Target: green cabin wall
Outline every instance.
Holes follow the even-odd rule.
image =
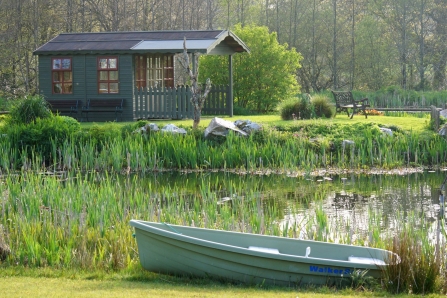
[[[84,55],[64,55],[64,57],[72,57],[73,85],[73,94],[52,94],[51,67],[51,59],[58,56],[42,55],[39,56],[39,92],[47,99],[77,99],[82,100],[84,106],[88,99],[125,98],[125,103],[122,115],[120,121],[133,121],[133,75],[133,59],[131,54],[125,54],[115,55],[111,54],[105,55],[95,55],[88,54]],[[119,84],[119,94],[98,94],[97,65],[97,56],[118,56]],[[92,113],[89,114],[89,121],[94,122],[115,121],[115,113]],[[80,108],[76,119],[82,121],[81,112]]]

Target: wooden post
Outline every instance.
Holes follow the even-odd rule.
[[[227,105],[228,103],[229,116],[232,117],[233,117],[233,106],[234,102],[233,93],[233,68],[232,55],[229,55],[229,65],[228,63],[229,69],[229,88],[228,101]]]
[[[430,108],[431,108],[431,120],[433,128],[436,131],[438,131],[440,126],[440,112],[437,107],[432,105]]]

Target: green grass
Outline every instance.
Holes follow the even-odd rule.
[[[14,298],[19,297],[87,297],[91,298],[102,297],[238,297],[296,297],[305,298],[328,297],[342,297],[346,298],[357,297],[386,297],[390,295],[385,292],[379,291],[373,292],[361,289],[345,289],[341,290],[327,287],[296,288],[287,288],[251,286],[234,284],[227,284],[207,279],[195,279],[176,277],[152,273],[136,268],[132,272],[118,273],[64,271],[47,268],[34,269],[14,268],[15,269],[0,270],[0,287],[2,297]],[[414,295],[400,295],[394,297],[414,297]],[[424,297],[443,297],[440,295],[432,295]]]
[[[210,281],[177,279],[148,273],[141,273],[133,267],[137,258],[136,251],[127,222],[131,217],[140,217],[140,214],[128,214],[138,206],[148,207],[137,211],[153,220],[157,220],[156,210],[146,203],[148,197],[155,207],[158,198],[137,187],[133,195],[126,192],[133,181],[127,181],[124,186],[117,183],[114,174],[96,175],[102,182],[103,188],[91,183],[80,176],[69,177],[83,184],[78,185],[68,178],[63,188],[56,177],[43,177],[28,172],[25,179],[16,182],[13,177],[7,177],[0,189],[9,203],[2,208],[3,225],[10,229],[11,242],[15,245],[15,262],[29,266],[44,267],[43,271],[25,271],[17,267],[6,270],[0,266],[0,276],[7,277],[7,282],[0,278],[0,289],[7,289],[8,297],[31,296],[67,296],[84,288],[87,296],[129,296],[126,291],[136,288],[135,297],[142,296],[199,296],[204,297],[221,295],[250,296],[318,297],[334,295],[332,291],[312,293],[282,289],[277,293],[272,290],[221,284]],[[296,146],[282,151],[275,145],[263,146],[272,140],[267,139],[258,147],[233,136],[227,138],[225,145],[201,144],[189,136],[181,139],[169,136],[159,136],[143,142],[129,138],[100,143],[107,150],[97,151],[87,142],[80,151],[88,153],[80,155],[77,165],[78,169],[93,169],[92,163],[101,172],[108,170],[119,172],[125,163],[134,170],[156,168],[166,159],[179,168],[195,169],[203,167],[202,161],[217,162],[225,152],[225,164],[237,169],[242,163],[248,170],[257,168],[257,154],[266,157],[272,167],[282,166],[275,158],[291,161],[283,167],[287,171],[297,155],[310,168],[333,156],[326,156],[328,143],[320,142],[321,150],[316,147],[308,151],[291,149],[304,147]],[[372,123],[396,127],[416,134],[428,131],[429,118],[376,116],[365,117],[357,114],[351,121],[345,114],[332,119],[284,121],[277,115],[223,117],[230,121],[246,119],[268,126],[291,127],[299,134],[299,127],[323,127],[324,133],[336,134],[330,126],[344,125],[348,132],[354,123],[359,125]],[[181,223],[182,220],[199,222],[202,210],[206,214],[205,221],[218,222],[224,228],[237,217],[247,220],[255,233],[262,228],[255,215],[260,211],[254,201],[246,206],[235,206],[234,210],[222,209],[221,221],[217,221],[214,205],[201,205],[194,200],[188,207],[191,212],[184,212],[183,207],[188,202],[187,198],[173,196],[174,189],[166,189],[161,194],[168,203],[159,220]],[[337,165],[349,165],[357,169],[378,159],[380,164],[391,167],[401,160],[399,156],[391,156],[394,151],[398,154],[420,150],[418,137],[412,135],[400,137],[403,148],[393,149],[397,142],[378,138],[375,144],[362,144],[359,151],[346,151],[346,156],[336,157],[340,161]],[[76,146],[69,144],[61,147],[61,157],[74,163]],[[169,123],[184,127],[192,127],[192,120],[155,121],[160,127]],[[202,185],[202,198],[214,199],[212,186]],[[323,231],[327,225],[324,213],[320,212],[315,220]],[[29,293],[27,284],[42,284],[42,293]],[[275,218],[279,210],[265,209],[265,216]],[[344,297],[359,296],[358,292],[336,292]],[[213,117],[204,117],[199,125],[203,128],[207,126]],[[42,165],[41,158],[33,155],[30,162],[38,166]],[[440,147],[423,148],[426,155],[435,156],[430,151]],[[84,273],[81,268],[88,268],[101,271]],[[83,128],[92,128],[95,123],[82,123]],[[20,230],[10,226],[12,222],[19,223]],[[47,265],[53,268],[64,268],[64,273],[55,269],[47,269]],[[120,271],[115,274],[109,273],[110,267]],[[323,239],[328,235],[317,232],[317,236]],[[133,124],[129,122],[113,124],[119,126]],[[366,295],[376,295],[382,292],[368,293],[361,292]],[[9,165],[9,159],[5,159],[1,164]],[[201,152],[208,152],[203,156],[197,156]],[[355,134],[364,133],[360,128]],[[12,218],[11,222],[5,220],[8,216]],[[17,288],[23,288],[24,292],[18,292]],[[285,138],[284,145],[291,141]],[[295,142],[301,142],[299,135]],[[311,132],[319,135],[319,130]],[[374,160],[368,155],[370,150]],[[389,153],[382,156],[381,151]],[[413,156],[411,161],[418,162]],[[213,155],[208,153],[216,149]],[[320,154],[319,160],[314,159]]]
[[[242,116],[235,116],[231,117],[227,116],[219,116],[219,117],[232,122],[239,120],[248,120],[261,124],[274,126],[281,125],[304,124],[332,124],[334,123],[350,125],[356,123],[374,123],[384,125],[394,125],[399,127],[403,130],[418,132],[420,132],[428,129],[428,124],[430,120],[430,115],[427,113],[425,118],[414,117],[410,115],[404,117],[382,116],[368,116],[367,120],[363,115],[355,115],[353,119],[349,119],[346,114],[337,114],[335,118],[327,119],[321,119],[299,120],[294,121],[288,120],[282,120],[279,115]],[[160,127],[171,123],[177,126],[188,127],[192,127],[193,120],[189,119],[183,120],[147,120],[150,122],[154,122]],[[214,117],[206,116],[200,120],[200,127],[206,128]],[[90,122],[88,123],[84,122],[80,124],[86,128],[90,127],[97,123]],[[117,125],[123,125],[132,124],[135,122],[118,122]]]
[[[406,116],[402,117],[371,116],[367,119],[360,115],[351,120],[345,115],[339,115],[335,118],[327,119],[284,121],[278,116],[267,115],[261,116],[224,118],[233,121],[240,119],[247,119],[261,124],[263,129],[247,138],[240,138],[231,133],[225,138],[204,138],[202,133],[213,117],[207,117],[202,120],[200,130],[192,131],[192,120],[155,121],[161,127],[170,122],[188,130],[187,136],[181,136],[153,133],[149,137],[131,134],[137,127],[145,124],[140,122],[108,123],[82,123],[82,131],[77,130],[67,137],[59,129],[66,121],[49,121],[46,125],[14,126],[4,130],[7,137],[0,139],[0,149],[8,154],[1,155],[0,162],[1,169],[14,171],[20,169],[40,171],[43,165],[57,170],[78,169],[86,171],[123,171],[142,172],[170,169],[176,170],[237,169],[244,171],[267,169],[278,171],[311,171],[318,168],[348,168],[352,170],[366,169],[377,167],[387,169],[403,167],[438,167],[447,163],[447,144],[444,139],[428,129],[428,118]],[[384,136],[380,131],[381,126],[389,128],[394,132],[392,137]],[[353,142],[354,146],[344,144],[346,139]],[[65,125],[68,132],[71,126]]]

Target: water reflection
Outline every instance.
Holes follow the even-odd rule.
[[[353,242],[374,242],[386,233],[392,233],[405,222],[411,223],[416,230],[426,230],[431,233],[439,216],[439,188],[443,181],[446,172],[436,172],[412,173],[405,175],[356,175],[352,174],[326,177],[294,178],[281,175],[240,175],[222,172],[204,173],[186,173],[171,172],[138,178],[147,184],[152,194],[157,194],[157,187],[177,189],[180,195],[192,206],[197,199],[204,199],[207,193],[212,193],[217,205],[231,208],[236,201],[246,204],[256,201],[259,216],[272,209],[280,210],[278,218],[274,219],[280,226],[284,235],[296,237],[348,243]]]

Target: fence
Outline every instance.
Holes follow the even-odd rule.
[[[176,88],[157,88],[151,87],[147,88],[135,89],[134,94],[134,101],[133,105],[134,109],[134,119],[176,119],[193,118],[193,107],[190,101],[191,97],[191,91],[189,86],[180,86]],[[213,86],[205,102],[202,112],[203,115],[227,115],[232,116],[232,109],[229,86]]]

